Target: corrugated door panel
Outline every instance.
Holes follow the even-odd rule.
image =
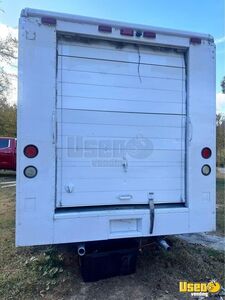
[[[172,51],[161,51],[143,46],[126,45],[121,47],[121,44],[109,42],[85,40],[81,42],[70,42],[60,41],[58,46],[57,113],[57,205],[61,207],[103,205],[134,204],[148,204],[148,192],[154,192],[155,203],[175,203],[184,201],[185,143],[186,110],[185,77],[184,59],[183,54]]]
[[[149,193],[151,189],[146,187],[145,189],[141,190],[131,190],[130,187],[124,185],[124,188],[116,187],[106,191],[106,186],[105,188],[102,184],[102,188],[94,193],[86,186],[82,192],[76,192],[74,187],[72,193],[68,193],[64,190],[59,196],[58,207],[73,207],[88,206],[111,205],[119,205],[130,204],[128,205],[137,204],[148,204],[148,199]],[[180,195],[181,192],[179,188],[174,189],[170,189],[161,187],[154,185],[154,195],[155,203],[175,203],[182,202]],[[128,199],[123,199],[127,197]]]
[[[156,78],[146,77],[140,78],[136,76],[123,75],[113,74],[108,74],[87,72],[64,70],[62,75],[59,74],[58,81],[69,84],[75,84],[94,85],[101,86],[104,81],[104,86],[109,87],[119,87],[136,89],[151,90],[159,90],[172,91],[182,93],[182,86],[183,82],[178,80],[172,80],[172,78],[169,82],[167,78]]]
[[[66,96],[58,97],[58,106],[67,109],[91,110],[106,111],[121,111],[125,112],[125,111],[137,113],[153,113],[176,114],[181,114],[185,113],[185,104],[173,102],[174,97],[172,97],[168,92],[168,96],[166,97],[163,92],[152,92],[150,100],[146,100],[146,92],[142,93],[139,91],[124,90],[121,88],[114,88],[112,92],[112,97],[120,97],[118,98],[109,98],[110,96],[108,88],[104,87],[99,87],[95,86],[87,87],[82,85],[74,86],[73,87],[76,91],[73,96],[67,92]],[[142,100],[138,100],[137,97],[140,97],[140,94],[142,94]],[[99,94],[99,98],[94,98],[96,94]],[[71,89],[68,84],[66,88]],[[130,99],[122,99],[126,97]],[[79,97],[74,95],[79,94]],[[168,99],[163,101],[164,98]],[[169,104],[168,100],[171,101]],[[64,88],[63,92],[66,90]]]
[[[64,49],[71,47],[68,44],[60,46],[59,54],[61,54],[58,66],[58,108],[94,110],[113,111],[123,111],[140,112],[178,114],[185,114],[185,103],[184,99],[185,95],[184,82],[183,55],[169,52],[168,54],[150,50],[150,54],[143,50],[143,56],[147,55],[150,60],[154,57],[154,63],[158,65],[143,64],[140,58],[134,64],[132,60],[133,55],[137,55],[137,48],[132,51],[118,50],[115,45],[113,50],[106,48],[94,49],[102,57],[105,52],[113,51],[119,55],[124,55],[125,51],[128,56],[125,61],[121,60],[112,61],[110,58],[103,60],[94,57],[93,47],[86,45],[85,49],[88,53],[88,59],[85,58],[82,46],[71,46],[76,51],[81,51],[82,57],[66,56]],[[105,66],[105,71],[101,71],[98,66]],[[169,63],[168,65],[165,61],[165,56]],[[83,69],[85,65],[89,68]],[[121,74],[121,66],[123,66]]]
[[[65,70],[71,72],[75,71],[91,73],[96,74],[104,74],[126,76],[130,76],[134,77],[139,78],[137,71],[137,67],[138,63],[123,63],[116,61],[102,61],[99,64],[99,60],[94,60],[83,58],[77,58],[71,59],[71,57],[63,56],[58,56],[58,65],[59,75],[60,76],[61,70]],[[185,69],[181,67],[176,67],[164,65],[151,65],[139,64],[139,70],[142,78],[157,78],[162,79],[173,80],[184,81],[185,77]],[[110,70],[109,67],[109,62],[110,64]],[[59,77],[60,81],[61,77]]]
[[[116,150],[116,143],[120,149],[129,149],[142,141],[145,143],[144,147],[154,150],[177,150],[184,149],[185,146],[183,137],[185,134],[185,117],[178,115],[162,115],[156,114],[149,117],[149,114],[141,114],[137,115],[133,113],[118,113],[89,111],[67,110],[58,110],[58,147],[65,149],[78,148],[93,149],[109,147],[109,151]]]
[[[87,43],[71,42],[59,41],[58,48],[58,54],[62,56],[80,57],[89,59],[110,60],[114,60],[120,62],[131,63],[135,63],[139,62],[142,64],[148,64],[177,67],[183,67],[183,58],[180,54],[170,51],[172,50],[165,51],[161,51],[153,50],[148,46],[139,46],[138,48],[134,45],[123,45],[118,43],[102,42],[97,43],[94,40],[93,43]]]
[[[57,117],[58,121],[65,124],[67,123],[84,124],[109,125],[119,125],[128,127],[129,126],[134,128],[139,126],[143,127],[147,127],[155,128],[153,127],[172,128],[178,128],[185,127],[185,123],[186,117],[179,115],[164,115],[144,113],[142,114],[138,114],[118,112],[114,113],[109,112],[105,112],[89,111],[85,110],[81,111],[79,110],[57,109]]]
[[[104,150],[107,157],[107,150],[111,151],[111,147],[112,148],[117,151],[117,147],[121,149],[135,150],[136,144],[140,143],[140,148],[144,142],[143,148],[147,149],[162,150],[172,150],[170,151],[184,149],[185,144],[183,139],[174,138],[169,138],[147,137],[140,135],[141,136],[125,137],[113,137],[109,135],[107,136],[98,136],[94,137],[88,136],[84,137],[81,135],[75,137],[71,134],[70,136],[65,136],[59,137],[58,148],[75,149],[75,148],[88,150],[95,149]]]
[[[106,164],[108,160],[110,167],[110,162],[115,158],[115,167],[121,168],[124,156],[127,160],[129,166],[129,162],[135,166],[145,167],[158,166],[162,167],[173,166],[179,167],[182,162],[184,154],[182,150],[171,150],[145,149],[126,149],[116,149],[113,147],[109,150],[94,148],[88,149],[88,148],[78,149],[58,149],[57,153],[59,161],[59,165],[69,167],[83,166],[88,167],[95,166],[95,162],[99,161],[99,163],[102,158]],[[125,175],[129,177],[129,174]],[[106,175],[111,175],[109,174],[103,174]],[[94,169],[95,172],[97,169]],[[171,176],[173,175],[171,172]]]

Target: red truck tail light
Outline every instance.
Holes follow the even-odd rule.
[[[211,157],[212,152],[210,148],[206,147],[202,149],[201,154],[204,159],[207,159]]]
[[[134,30],[130,28],[122,28],[121,27],[120,32],[121,35],[132,36],[134,35]]]
[[[34,145],[27,145],[24,149],[24,155],[28,158],[33,158],[37,156],[38,154],[38,148]]]
[[[146,38],[156,38],[156,33],[155,32],[145,31],[143,33],[143,37]]]
[[[49,17],[42,17],[41,20],[42,24],[55,26],[57,24],[57,20],[55,18]]]
[[[108,33],[112,33],[112,27],[107,25],[99,25],[98,28],[99,31],[102,32]]]
[[[191,37],[190,39],[190,43],[193,44],[201,44],[201,38],[195,37]]]

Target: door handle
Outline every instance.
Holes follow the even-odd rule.
[[[134,197],[133,196],[128,194],[129,195],[120,195],[118,198],[121,200],[130,200]]]

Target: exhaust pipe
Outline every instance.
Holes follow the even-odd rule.
[[[79,244],[77,250],[78,255],[80,256],[84,256],[86,252],[85,245],[86,244]]]
[[[165,241],[167,240],[161,239],[156,241],[158,242],[157,243],[159,247],[165,251],[170,251],[171,249],[171,248],[167,242]]]

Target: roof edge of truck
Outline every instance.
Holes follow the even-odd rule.
[[[58,13],[50,11],[41,10],[37,9],[25,8],[21,11],[21,17],[51,17],[60,20],[68,22],[74,22],[78,21],[80,23],[96,24],[100,24],[104,23],[105,25],[120,26],[133,27],[141,30],[146,29],[158,32],[163,34],[170,35],[174,35],[182,37],[196,37],[212,41],[214,41],[214,39],[212,35],[208,34],[199,33],[188,31],[177,30],[165,28],[146,25],[133,23],[122,22],[120,21],[103,19],[84,16],[64,13]]]

